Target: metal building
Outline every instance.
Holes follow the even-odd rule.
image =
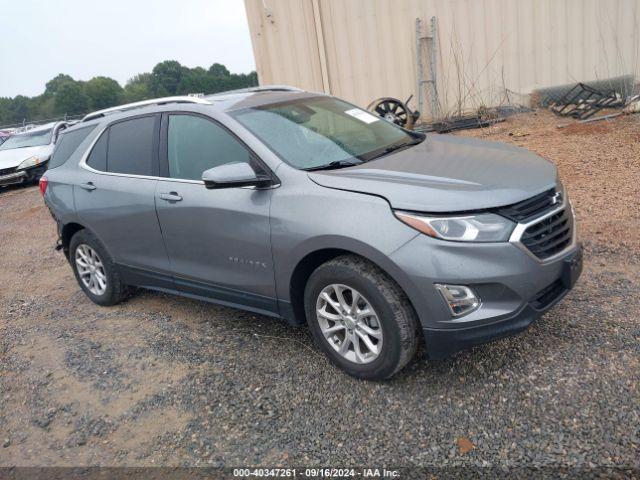
[[[538,88],[629,74],[640,75],[640,0],[245,0],[259,80],[263,84],[289,84],[310,90],[327,92],[344,98],[364,107],[377,97],[390,96],[404,100],[412,94],[414,109],[421,102],[423,118],[441,117],[488,106],[522,102],[530,92]]]

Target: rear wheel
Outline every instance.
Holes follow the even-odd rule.
[[[84,229],[77,232],[71,239],[69,247],[69,259],[79,285],[85,293],[94,303],[105,306],[117,304],[126,297],[127,289],[122,283],[115,264],[105,248],[91,232]]]
[[[308,323],[315,340],[332,362],[350,374],[359,378],[377,380],[388,378],[405,366],[414,355],[417,348],[417,321],[415,313],[406,296],[395,282],[376,266],[359,257],[350,255],[336,258],[318,267],[310,277],[305,290],[305,308]]]

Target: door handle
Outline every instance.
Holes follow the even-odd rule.
[[[95,190],[96,188],[96,186],[92,183],[94,182],[89,182],[81,184],[80,183],[80,187],[85,190],[90,191]]]
[[[159,195],[161,199],[166,201],[173,202],[181,201],[182,200],[182,196],[181,196],[175,192],[171,192],[169,193],[162,193]]]

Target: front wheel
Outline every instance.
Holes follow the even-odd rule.
[[[336,258],[318,267],[310,277],[305,290],[305,309],[308,323],[316,342],[332,362],[353,376],[364,379],[377,380],[388,378],[405,366],[414,355],[417,348],[417,317],[406,296],[397,284],[380,269],[362,258],[350,255]]]

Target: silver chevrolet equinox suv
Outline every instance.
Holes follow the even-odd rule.
[[[447,135],[429,135],[408,131],[335,97],[275,85],[200,97],[171,97],[131,104],[91,113],[63,133],[39,187],[58,227],[58,248],[63,250],[83,291],[97,305],[116,305],[136,286],[178,294],[284,319],[294,325],[307,323],[318,345],[333,363],[352,375],[366,379],[387,379],[410,361],[421,341],[428,358],[442,358],[464,348],[523,330],[572,289],[583,267],[573,211],[553,163],[515,146]]]

